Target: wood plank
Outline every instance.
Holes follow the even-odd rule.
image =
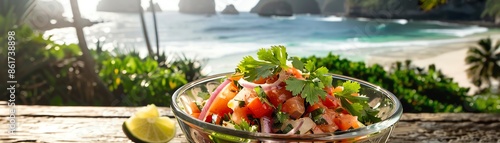
[[[0,142],[130,142],[125,136],[121,129],[121,124],[139,108],[137,107],[81,107],[75,106],[71,107],[45,106],[22,106],[16,106],[17,112],[16,118],[18,125],[18,132],[13,135],[10,134],[0,133]],[[468,113],[405,113],[391,135],[390,142],[500,142],[500,114]],[[171,142],[187,142],[178,126],[176,138]],[[169,108],[161,107],[160,111],[162,115],[173,116]],[[1,116],[8,116],[8,107],[4,105],[0,110]],[[8,118],[0,118],[0,123],[5,125],[8,124]],[[7,131],[8,126],[0,126],[0,130]]]
[[[37,116],[58,117],[86,117],[93,118],[91,117],[112,118],[128,118],[141,107],[108,107],[86,106],[45,106],[35,105],[29,106],[23,105],[15,106],[17,116],[33,116],[33,117]],[[169,107],[158,107],[161,116],[175,117],[171,111]],[[9,113],[9,106],[5,106],[0,109],[0,113]],[[1,114],[0,115],[5,116]]]
[[[13,135],[7,134],[0,134],[0,142],[17,142],[21,141],[38,142],[130,142],[123,133],[121,127],[126,118],[99,118],[65,117],[29,117],[21,116],[17,118],[19,131]],[[414,122],[401,121],[397,125],[390,139],[390,142],[500,142],[500,122],[490,123],[464,122],[459,123],[455,122],[432,122],[434,121],[426,122],[420,121]],[[177,126],[176,138],[172,140],[173,143],[182,142],[187,142],[179,127]],[[0,123],[7,123],[6,118],[0,118]],[[0,130],[6,131],[8,126],[0,126]]]
[[[16,118],[18,125],[18,130],[15,134],[1,133],[0,136],[0,142],[4,143],[7,142],[23,142],[21,141],[30,142],[131,142],[124,134],[121,127],[126,118],[105,118],[59,117],[29,117],[21,116]],[[175,143],[183,143],[187,142],[183,136],[183,134],[178,125],[177,128],[176,137],[170,142]],[[0,118],[0,123],[6,125],[8,121],[4,118]],[[7,131],[8,126],[0,126],[0,131]]]

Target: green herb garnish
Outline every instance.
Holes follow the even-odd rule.
[[[241,120],[243,121],[239,124],[235,124],[234,127],[235,129],[240,130],[252,132],[256,132],[258,128],[257,126],[253,125],[249,126],[251,125],[245,120]]]
[[[304,80],[293,77],[288,78],[285,82],[286,82],[286,89],[292,92],[292,94],[295,96],[299,95],[303,98],[311,105],[316,103],[320,101],[320,98],[325,99],[327,93],[324,90],[325,87],[331,87],[332,78],[324,74],[328,74],[328,69],[324,67],[316,68],[315,63],[309,60],[305,65],[299,60],[297,58],[293,58],[293,65],[302,67],[294,67],[300,70],[306,75]]]
[[[286,52],[286,48],[283,46],[272,46],[271,49],[266,49],[262,48],[257,52],[258,60],[255,59],[251,56],[245,56],[238,66],[238,70],[245,75],[245,79],[249,81],[253,81],[260,78],[266,78],[273,75],[277,73],[283,69],[287,69],[288,67],[286,64],[287,58],[288,56]]]
[[[258,86],[254,88],[254,90],[257,94],[257,95],[261,102],[262,102],[269,105],[270,106],[274,108],[274,105],[273,105],[268,101],[267,96],[263,89],[259,86]]]
[[[359,121],[365,123],[373,123],[381,121],[381,119],[375,116],[377,115],[379,111],[372,109],[368,104],[368,99],[367,97],[359,96],[355,96],[351,95],[354,93],[358,93],[360,88],[361,88],[359,83],[351,81],[345,81],[342,85],[344,89],[340,92],[335,93],[336,97],[340,99],[342,107],[343,107],[351,114],[355,116],[358,116]],[[350,101],[351,103],[347,102]]]
[[[277,109],[276,118],[278,120],[274,121],[281,124],[283,123],[289,119],[289,115],[281,111],[282,105],[283,104],[279,104]]]

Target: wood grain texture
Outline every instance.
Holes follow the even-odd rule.
[[[121,126],[124,121],[138,109],[137,107],[72,107],[64,106],[60,107],[56,106],[16,106],[16,119],[18,128],[16,134],[8,134],[8,119],[9,108],[2,104],[0,110],[1,115],[0,122],[3,126],[0,126],[0,142],[88,142],[130,142],[122,132]],[[490,142],[500,142],[500,114],[466,113],[440,113],[436,114],[428,113],[405,113],[397,125],[390,138],[389,142]],[[187,142],[178,126],[176,136],[171,142],[176,143]],[[159,108],[161,116],[174,117],[169,108]]]

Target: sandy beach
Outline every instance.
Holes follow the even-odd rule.
[[[388,53],[383,53],[371,55],[366,59],[366,63],[371,64],[380,64],[387,67],[392,63],[398,61],[411,60],[414,65],[421,67],[426,67],[431,64],[435,64],[437,68],[443,72],[446,75],[450,77],[461,86],[470,88],[469,94],[473,94],[477,89],[468,79],[465,71],[468,67],[465,62],[465,58],[469,47],[476,45],[477,41],[483,38],[490,37],[495,41],[500,39],[500,33],[485,33],[487,34],[482,34],[468,37],[460,38],[460,42],[433,46],[423,47],[409,47],[404,49],[406,50],[401,50]]]

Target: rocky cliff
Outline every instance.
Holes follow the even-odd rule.
[[[269,15],[286,16],[290,16],[294,14],[303,14],[307,13],[312,14],[317,14],[321,13],[321,11],[319,7],[319,4],[314,0],[260,0],[257,4],[257,5],[252,8],[250,12],[252,13],[256,13],[260,15]]]
[[[236,9],[234,5],[230,4],[231,5],[227,5],[223,11],[222,10],[221,14],[231,14],[235,15],[239,14],[238,10]]]
[[[215,4],[214,0],[180,0],[178,5],[179,7],[179,12],[183,13],[194,14],[210,14],[208,15],[214,14],[216,13],[215,8]]]
[[[481,14],[484,9],[486,0],[449,0],[446,4],[429,11],[423,11],[419,9],[419,0],[405,0],[401,1],[395,0],[391,0],[394,2],[390,5],[382,5],[375,8],[365,7],[357,5],[350,5],[349,12],[348,16],[357,17],[377,18],[388,19],[404,19],[427,20],[443,20],[460,21],[477,20],[481,20]]]
[[[137,5],[139,2],[139,0],[100,0],[97,6],[97,11],[112,12],[138,12],[139,8]]]
[[[337,15],[341,16],[345,15],[349,12],[347,0],[316,0],[319,6],[322,15]]]

